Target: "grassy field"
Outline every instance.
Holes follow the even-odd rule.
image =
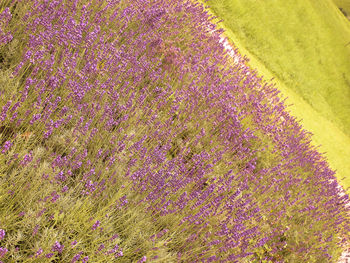
[[[346,14],[349,18],[350,14],[350,1],[348,0],[333,0],[336,5],[344,11],[345,11]]]
[[[332,2],[327,1],[317,6],[311,1],[296,1],[288,3],[280,1],[267,2],[253,1],[215,1],[209,0],[207,4],[215,15],[224,20],[220,25],[226,30],[226,34],[234,43],[242,54],[250,59],[249,64],[268,80],[272,78],[277,87],[287,99],[287,104],[294,104],[288,108],[292,114],[302,121],[303,126],[314,134],[313,143],[320,146],[320,151],[325,152],[331,167],[337,171],[337,176],[339,180],[346,178],[340,183],[346,188],[350,186],[350,145],[349,132],[350,118],[348,118],[350,111],[350,47],[345,44],[350,41],[350,24]]]

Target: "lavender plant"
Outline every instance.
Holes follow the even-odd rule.
[[[349,240],[349,195],[340,196],[337,182],[325,159],[310,143],[310,136],[287,111],[275,88],[260,78],[247,66],[243,57],[236,64],[219,41],[221,32],[199,2],[165,0],[119,1],[13,0],[0,3],[1,30],[0,173],[0,261],[9,262],[335,262]]]

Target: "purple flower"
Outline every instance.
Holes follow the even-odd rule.
[[[123,256],[123,252],[121,249],[119,252],[115,254],[115,258]]]
[[[6,44],[12,40],[13,38],[12,34],[8,32],[9,33],[7,33],[4,35],[1,34],[0,37],[0,44]]]
[[[112,241],[120,236],[118,234],[114,234],[110,239]]]
[[[57,251],[58,253],[62,253],[64,246],[65,245],[61,245],[57,240],[54,245],[52,247],[52,251]]]
[[[71,246],[74,247],[77,243],[77,241],[75,240],[71,242]]]
[[[4,247],[0,247],[0,258],[5,256],[5,255],[8,251],[8,249]]]
[[[69,189],[67,185],[63,187],[61,191],[63,193],[67,191],[69,190],[67,189]]]
[[[10,148],[13,144],[9,141],[6,141],[2,147],[3,149],[2,148],[2,153],[5,154]]]
[[[117,202],[117,203],[116,207],[119,208],[121,208],[127,205],[128,203],[127,196],[125,195],[120,198],[119,199]]]
[[[33,230],[32,235],[33,236],[35,236],[37,234],[39,227],[38,223]]]
[[[146,262],[147,258],[148,257],[144,256],[136,263],[141,263]]]
[[[98,219],[92,227],[92,230],[96,230],[99,225],[100,225],[100,221]]]
[[[81,256],[81,254],[84,252],[80,252],[76,254],[73,258],[71,262],[72,263],[73,263],[79,260]]]
[[[66,180],[66,176],[65,176],[63,171],[61,171],[54,177],[56,181],[60,182],[64,182]]]
[[[60,195],[57,194],[55,190],[52,194],[51,192],[51,198],[52,196],[51,201],[53,203],[54,203],[59,199]]]
[[[41,118],[41,114],[34,114],[32,120],[30,121],[30,125],[35,124],[33,123]]]
[[[30,152],[30,153],[25,155],[24,158],[20,163],[22,166],[26,166],[27,164],[33,160],[32,154],[34,153],[31,151]]]
[[[43,249],[41,248],[40,247],[36,253],[36,257],[40,256],[43,252]]]
[[[45,255],[46,258],[50,258],[55,254],[53,253],[49,253]]]
[[[87,256],[83,258],[82,263],[87,263],[89,259],[89,257]]]
[[[98,251],[100,251],[106,247],[104,246],[106,245],[102,244],[98,247]]]

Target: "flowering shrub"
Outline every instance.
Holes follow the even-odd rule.
[[[241,57],[235,64],[219,41],[220,34],[201,4],[184,1],[159,0],[153,1],[102,1],[31,0],[27,1],[5,1],[0,7],[11,14],[2,16],[3,31],[11,32],[13,39],[1,44],[0,53],[3,57],[11,42],[18,40],[17,57],[7,58],[12,64],[3,70],[4,85],[0,105],[1,178],[0,241],[2,258],[10,262],[35,262],[40,259],[46,262],[230,262],[318,262],[335,261],[349,239],[349,196],[339,196],[338,185],[325,160],[310,143],[310,136],[286,110],[275,88],[256,76]]]

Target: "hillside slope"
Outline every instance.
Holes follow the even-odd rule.
[[[338,8],[340,8],[346,17],[350,18],[350,1],[348,0],[333,0],[335,4],[336,4]]]
[[[3,262],[149,262],[327,262],[337,259],[350,242],[350,201],[348,196],[340,197],[334,173],[322,157],[310,143],[311,137],[287,111],[274,89],[253,72],[236,53],[232,60],[219,42],[221,30],[216,31],[202,7],[185,1],[162,0],[156,1],[85,1],[8,0],[0,3],[0,107],[0,257]]]
[[[320,146],[320,151],[325,152],[331,167],[337,171],[338,180],[345,178],[341,183],[346,188],[350,186],[350,142],[348,129],[349,121],[350,84],[350,49],[344,45],[350,35],[350,24],[333,3],[329,1],[320,5],[315,5],[308,1],[296,1],[292,4],[285,4],[280,1],[265,3],[250,1],[237,1],[233,2],[225,0],[220,2],[211,1],[207,1],[211,11],[225,22],[219,24],[226,30],[226,34],[234,43],[242,54],[247,56],[250,60],[249,64],[267,79],[273,78],[283,96],[288,97],[287,104],[294,104],[288,108],[293,115],[300,119],[303,126],[314,134],[313,143]],[[285,13],[289,14],[288,19],[283,19]]]

